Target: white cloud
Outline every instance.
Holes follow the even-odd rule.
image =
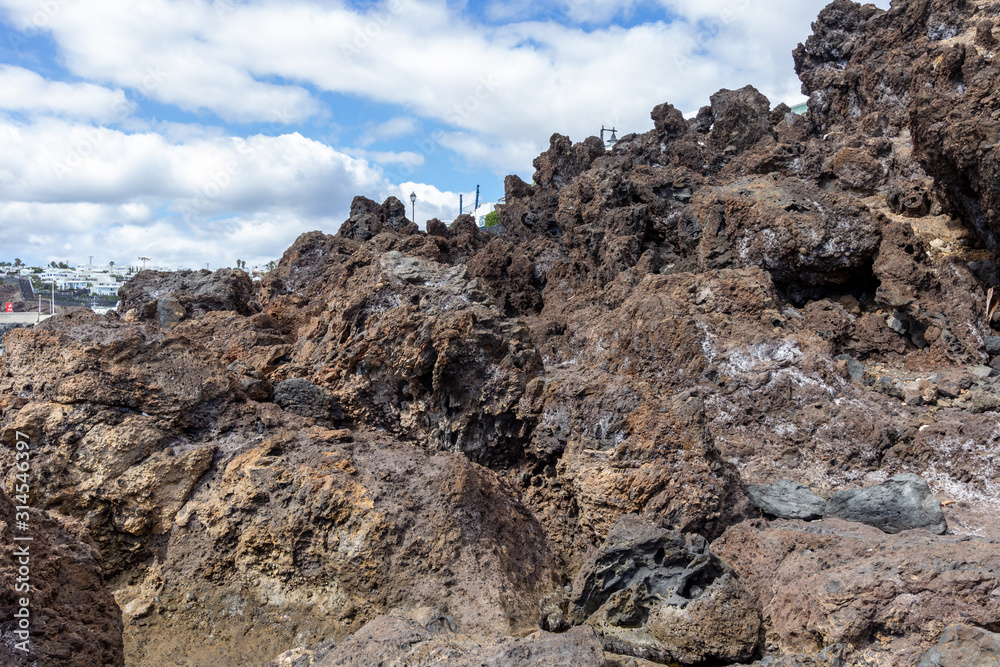
[[[474,205],[475,191],[461,193],[449,191],[443,191],[432,185],[412,182],[405,182],[388,189],[386,196],[395,196],[406,205],[408,218],[411,214],[411,208],[415,208],[415,215],[419,228],[424,229],[428,220],[435,218],[450,224],[459,214],[460,195],[464,196],[464,213],[471,213]],[[417,202],[411,202],[410,193],[417,194]]]
[[[383,141],[397,138],[415,133],[419,127],[419,121],[415,118],[407,116],[408,117],[395,117],[385,122],[373,125],[357,142],[357,146],[366,147],[378,141]]]
[[[89,83],[68,83],[46,80],[35,72],[16,66],[0,64],[0,109],[38,114],[48,114],[101,121],[122,119],[131,112],[132,106],[121,89],[113,90]]]
[[[362,149],[356,148],[350,149],[350,153],[356,157],[365,159],[378,164],[387,165],[396,164],[407,165],[414,168],[421,166],[427,161],[422,154],[409,151],[396,152],[392,151],[369,151]]]
[[[554,130],[581,140],[609,121],[633,132],[650,128],[649,109],[667,100],[686,111],[696,110],[716,89],[754,83],[776,103],[798,93],[789,52],[809,35],[809,24],[826,0],[660,0],[678,18],[674,22],[587,31],[546,21],[528,21],[483,28],[434,0],[391,0],[361,12],[333,2],[315,3],[302,0],[235,3],[228,0],[131,0],[123,11],[120,0],[94,0],[84,4],[64,3],[47,24],[74,74],[139,90],[142,94],[187,110],[209,109],[228,119],[295,122],[319,112],[320,105],[305,86],[400,106],[418,116],[443,122],[454,130],[471,132],[501,150],[494,162],[500,171],[525,170],[523,143],[543,144]],[[607,0],[562,0],[559,9],[580,20],[595,20],[635,9],[636,2],[612,3]],[[22,21],[38,10],[34,0],[1,0]]]
[[[163,257],[165,263],[202,263],[237,253],[244,259],[278,257],[299,233],[320,227],[334,233],[347,214],[351,198],[360,193],[382,197],[389,187],[379,169],[296,133],[274,137],[259,135],[244,138],[206,136],[177,144],[154,132],[135,134],[48,118],[28,124],[0,119],[0,202],[0,222],[5,246],[52,261],[47,253],[68,240],[76,256],[107,254],[111,248],[130,248],[129,253]]]

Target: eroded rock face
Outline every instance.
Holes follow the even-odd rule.
[[[553,665],[579,665],[583,667],[618,667],[619,661],[606,659],[600,643],[589,628],[577,628],[561,634],[539,632],[520,639],[502,638],[490,640],[459,634],[453,621],[439,612],[423,608],[411,616],[384,616],[373,620],[347,641],[339,645],[317,651],[303,651],[272,663],[276,667],[294,664],[293,657],[306,665],[321,667],[364,667],[389,661],[407,665],[431,665],[446,659],[448,665],[459,667],[543,667]]]
[[[121,611],[103,582],[99,554],[85,528],[79,523],[49,512],[29,510],[28,531],[16,530],[15,503],[4,491],[0,491],[0,530],[4,538],[3,557],[0,561],[0,628],[5,639],[0,645],[0,662],[11,667],[30,667],[36,665],[59,667],[122,667],[125,663],[123,651]],[[15,614],[20,615],[23,609],[27,610],[27,634],[21,638],[15,632],[21,628]],[[30,537],[30,541],[14,541],[15,536]],[[21,585],[29,585],[31,590],[19,591]],[[21,599],[28,599],[27,607],[22,607]]]
[[[795,51],[796,68],[808,93],[815,121],[828,130],[859,125],[867,132],[892,138],[908,133],[912,137],[916,154],[941,190],[947,193],[946,200],[994,254],[997,250],[997,163],[993,139],[997,131],[997,81],[994,64],[996,8],[989,2],[901,2],[887,11],[840,0],[824,9],[814,27],[816,33]],[[925,208],[920,203],[910,210]]]
[[[958,623],[947,626],[938,644],[925,655],[917,667],[949,667],[953,665],[966,665],[970,667],[986,667],[1000,662],[1000,636],[981,628]]]
[[[890,536],[873,527],[831,519],[813,523],[749,521],[735,526],[711,546],[713,552],[729,563],[761,609],[767,650],[778,653],[815,653],[826,647],[843,644],[855,647],[844,656],[849,664],[915,664],[927,650],[926,644],[952,622],[990,624],[1000,609],[1000,598],[992,593],[1000,582],[1000,554],[993,540],[972,537],[936,536],[924,531],[906,531]],[[866,642],[871,633],[878,633],[882,642]]]
[[[802,289],[817,285],[844,284],[870,272],[880,243],[879,227],[866,209],[842,195],[832,195],[795,179],[783,179],[774,174],[768,176],[742,178],[726,186],[711,189],[695,198],[695,207],[703,230],[699,252],[705,269],[734,265],[740,267],[761,266],[770,272],[776,283]]]
[[[138,273],[121,288],[118,312],[138,319],[155,321],[164,329],[172,328],[185,317],[199,317],[210,311],[232,311],[245,315],[251,315],[258,309],[256,292],[248,275],[240,270],[220,269],[214,272],[206,270],[194,271],[164,272],[145,270]]]
[[[350,217],[342,226],[337,235],[347,238],[362,241],[370,240],[383,231],[387,231],[399,234],[412,234],[418,231],[416,224],[406,218],[406,206],[395,197],[390,197],[381,205],[364,197],[358,196],[352,202],[350,210]]]

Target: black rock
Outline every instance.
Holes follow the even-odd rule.
[[[344,415],[341,406],[329,390],[318,386],[303,378],[292,378],[280,382],[274,389],[274,402],[285,410],[302,416],[316,419],[322,422],[341,421]]]
[[[912,473],[896,474],[881,485],[859,489],[842,491],[833,495],[827,504],[824,516],[865,523],[892,534],[915,528],[924,528],[936,534],[946,533],[947,526],[940,504],[933,496],[925,480]]]
[[[1000,355],[1000,336],[986,336],[984,339],[984,348],[987,353],[992,356]]]
[[[752,503],[767,515],[785,519],[793,519],[812,520],[821,518],[828,502],[800,483],[785,479],[770,485],[748,485],[748,495]]]

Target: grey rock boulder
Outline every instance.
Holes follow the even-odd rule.
[[[978,627],[955,623],[946,628],[938,644],[925,655],[917,667],[994,667],[1000,664],[1000,635]]]
[[[986,336],[984,339],[984,348],[987,353],[992,356],[1000,355],[1000,336]]]
[[[274,389],[273,399],[275,403],[287,411],[323,422],[331,422],[343,420],[344,415],[339,403],[329,390],[318,386],[303,378],[292,378],[280,382]]]
[[[752,503],[761,510],[764,514],[784,519],[791,519],[814,520],[822,517],[826,508],[827,501],[802,484],[791,480],[783,479],[771,485],[748,485],[748,495]]]
[[[908,529],[923,528],[937,534],[946,533],[947,525],[940,503],[934,498],[925,480],[911,472],[894,475],[881,485],[837,492],[829,500],[823,516],[864,523],[876,527],[887,533],[894,534]]]

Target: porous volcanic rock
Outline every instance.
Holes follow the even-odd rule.
[[[317,651],[294,651],[284,660],[280,658],[271,664],[275,667],[298,664],[320,667],[365,667],[390,661],[394,664],[418,666],[440,664],[442,660],[455,667],[545,667],[559,665],[579,665],[583,667],[624,667],[621,662],[607,657],[591,628],[581,627],[559,634],[538,632],[523,638],[496,637],[492,638],[472,637],[456,632],[457,628],[450,618],[431,609],[421,609],[408,616],[382,616],[368,623],[344,643]]]
[[[171,328],[184,317],[199,317],[210,311],[234,311],[244,315],[251,315],[258,310],[256,291],[248,275],[241,270],[223,269],[212,272],[207,270],[168,272],[146,270],[140,271],[119,290],[119,313],[140,319],[157,321],[163,328]]]
[[[842,0],[835,1],[821,12],[812,36],[795,51],[796,69],[803,81],[803,91],[811,94],[810,105],[815,121],[828,131],[838,127],[858,127],[869,133],[893,138],[907,134],[912,137],[915,154],[935,180],[935,186],[946,195],[943,199],[995,254],[998,249],[998,163],[994,141],[997,131],[997,80],[993,60],[996,42],[997,7],[991,2],[900,2],[887,11]]]
[[[956,667],[960,665],[970,667],[987,667],[1000,663],[1000,635],[988,631],[982,628],[956,623],[946,628],[938,644],[925,655],[917,667]]]
[[[273,394],[273,399],[275,403],[284,409],[299,415],[316,419],[320,423],[328,423],[332,421],[340,421],[343,417],[343,411],[329,390],[317,386],[303,378],[289,378],[276,385]]]
[[[994,594],[1000,584],[1000,551],[995,540],[964,536],[937,536],[925,531],[906,531],[890,536],[873,527],[829,518],[818,522],[784,521],[769,522],[755,519],[733,527],[712,545],[712,551],[729,564],[761,609],[767,652],[812,654],[838,644],[850,645],[847,663],[881,665],[916,664],[950,622],[988,625],[994,623],[1000,608],[1000,596]]]
[[[619,520],[611,530],[605,543],[588,559],[575,578],[568,610],[568,621],[575,625],[586,623],[595,629],[607,649],[612,652],[660,662],[699,664],[707,660],[737,661],[749,658],[757,647],[760,625],[752,599],[726,565],[709,553],[703,537],[678,533],[630,514]]]
[[[79,523],[56,514],[32,509],[28,510],[27,532],[16,528],[21,520],[14,502],[4,491],[0,490],[0,534],[3,538],[3,557],[0,563],[0,625],[4,640],[0,645],[0,663],[12,667],[31,667],[38,665],[57,667],[122,667],[125,663],[123,651],[121,611],[103,582],[99,554],[84,527]],[[19,637],[15,632],[22,629],[15,614],[22,612],[21,599],[27,599],[27,635]],[[15,536],[29,537],[31,541],[15,541]],[[22,584],[31,588],[20,592]]]
[[[200,477],[212,466],[217,446],[211,442],[199,442],[192,434],[227,419],[227,407],[240,400],[236,381],[206,350],[181,337],[165,335],[157,326],[127,324],[110,315],[75,314],[55,317],[30,330],[16,332],[6,338],[2,384],[6,393],[17,396],[14,414],[5,414],[0,441],[11,446],[19,430],[43,446],[35,460],[40,507],[80,519],[91,531],[101,551],[106,572],[113,574],[150,556],[147,539],[166,533]],[[61,351],[58,360],[50,359],[53,348]]]
[[[395,197],[390,197],[380,205],[373,201],[361,196],[356,196],[352,202],[350,209],[350,218],[342,225],[338,235],[348,238],[364,241],[369,240],[384,231],[389,231],[399,234],[412,234],[418,231],[417,225],[407,219],[405,205]]]
[[[703,230],[699,252],[704,268],[763,266],[771,273],[776,283],[802,289],[810,286],[846,283],[870,271],[881,240],[878,226],[868,211],[845,195],[831,194],[799,180],[772,175],[744,178],[699,194],[692,202]]]
[[[258,284],[240,272],[141,273],[123,290],[121,315],[68,314],[6,335],[0,377],[0,464],[12,470],[11,433],[21,430],[37,442],[38,507],[80,520],[98,547],[103,573],[124,610],[126,660],[141,667],[191,661],[228,667],[294,657],[351,659],[385,650],[400,661],[452,650],[455,661],[515,661],[534,652],[584,664],[641,662],[606,650],[640,653],[649,645],[676,660],[748,660],[791,665],[916,664],[952,621],[995,630],[1000,442],[997,318],[987,294],[1000,283],[995,262],[994,50],[996,6],[985,1],[897,0],[889,11],[837,0],[825,8],[795,59],[810,109],[800,116],[751,87],[719,92],[690,120],[667,102],[653,109],[649,130],[626,134],[609,150],[594,136],[575,142],[557,133],[536,161],[534,183],[508,176],[497,229],[480,230],[470,215],[419,230],[401,201],[357,198],[338,234],[304,233]],[[583,620],[570,614],[567,587],[591,573],[601,545],[615,543],[619,521],[652,526],[695,546],[689,556],[715,564],[703,545],[732,566],[680,609],[631,586],[635,610],[648,609],[643,632],[619,622],[629,609],[607,607],[616,590]],[[923,477],[953,536],[912,529],[892,535],[862,523],[755,519],[746,488],[795,479],[824,497],[885,482],[901,472]],[[648,562],[648,549],[621,539],[620,563]],[[587,622],[607,640],[601,657]],[[752,656],[755,622],[766,641]],[[563,631],[572,633],[527,637],[541,627]]]

